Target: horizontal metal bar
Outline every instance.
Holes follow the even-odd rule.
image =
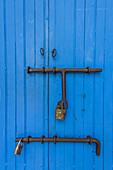
[[[96,153],[99,157],[100,153],[100,144],[99,140],[91,137],[92,136],[87,136],[87,138],[57,138],[57,136],[53,136],[53,138],[46,138],[43,134],[41,138],[33,138],[30,136],[29,136],[26,138],[22,138],[22,143],[23,142],[28,142],[26,143],[33,142],[41,142],[43,145],[43,142],[54,142],[55,145],[57,141],[58,142],[69,142],[84,143],[90,143],[88,144],[96,143],[97,146]],[[21,138],[17,138],[16,137],[15,142],[19,142],[19,141]]]
[[[87,73],[94,72],[102,72],[102,69],[100,68],[89,68],[91,67],[83,68],[54,68],[56,67],[52,68],[43,68],[45,67],[41,68],[33,68],[27,67],[27,73],[40,72],[44,73],[49,72],[54,72],[52,73],[60,72],[64,72],[62,71],[69,72],[83,72]]]

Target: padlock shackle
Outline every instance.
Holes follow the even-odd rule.
[[[24,138],[20,138],[19,143],[21,143],[23,139]]]

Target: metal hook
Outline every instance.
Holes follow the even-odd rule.
[[[52,54],[53,57],[55,57],[57,53],[57,50],[55,49],[53,49]]]
[[[44,55],[44,49],[42,48],[40,48],[40,51],[41,55]]]

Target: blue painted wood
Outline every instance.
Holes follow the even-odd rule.
[[[104,116],[103,111],[103,80],[104,72],[101,72],[103,73],[98,76],[95,75],[95,94],[94,98],[95,110],[94,109],[95,115],[94,124],[95,124],[94,128],[94,132],[93,132],[95,137],[96,137],[100,140],[101,144],[101,153],[102,153],[98,159],[95,155],[94,162],[94,167],[99,170],[100,169],[104,169],[104,163],[103,165],[104,160],[104,156],[103,152],[104,148],[103,146],[104,142],[103,137],[104,139],[103,126],[103,120]],[[105,15],[105,10],[101,10],[101,9],[105,9],[105,1],[100,1],[98,2],[97,3],[96,15],[95,38],[95,67],[102,67],[100,68],[104,69],[103,65],[104,63],[104,27],[105,21],[104,23]]]
[[[16,79],[15,72],[15,32],[14,15],[14,1],[12,0],[9,2],[10,1],[6,1],[5,7],[6,13],[6,37],[7,41],[6,45],[7,65],[7,82],[6,80],[7,88],[6,92],[7,91],[6,95],[7,99],[7,103],[6,108],[7,108],[6,115],[6,120],[5,124],[6,128],[6,156],[6,167],[8,170],[11,169],[15,169],[15,157],[12,151],[15,146],[14,142],[15,132],[15,109],[16,111],[15,102],[15,77]]]
[[[74,84],[73,82],[74,90],[74,97],[73,95],[74,105],[73,112],[75,116],[74,125],[74,136],[77,137],[83,137],[84,135],[84,100],[86,96],[84,92],[84,74],[82,73],[80,74],[74,74]],[[74,54],[73,54],[75,59],[73,65],[74,67],[79,68],[79,67],[82,68],[84,67],[84,19],[85,15],[84,6],[84,0],[80,1],[82,2],[78,1],[76,2],[75,7],[75,21],[74,28],[75,32],[74,45]],[[73,159],[74,165],[74,169],[83,169],[84,167],[84,144],[80,143],[82,144],[75,144],[74,153],[75,151],[74,157],[74,161]],[[80,153],[80,154],[77,153],[81,152]]]
[[[36,27],[35,25],[36,31],[36,50],[36,67],[42,67],[43,64],[44,66],[44,55],[43,57],[40,53],[40,48],[43,48],[43,50],[45,46],[44,41],[45,40],[44,35],[44,5],[42,1],[35,1],[36,18],[35,21]],[[44,97],[43,91],[44,81],[44,76],[41,74],[37,74],[39,75],[33,75],[35,76],[35,80],[36,96],[36,114],[35,121],[36,119],[35,126],[35,136],[39,135],[40,137],[44,132],[44,113],[43,109]],[[43,169],[44,163],[44,150],[43,145],[42,147],[40,143],[35,144],[35,146],[36,151],[35,154],[35,167],[37,167],[37,169]]]
[[[90,65],[90,67],[94,67],[94,61],[95,43],[95,13],[96,3],[93,1],[91,1],[87,0],[85,4],[86,12],[85,10],[84,27],[84,67],[86,67]],[[84,136],[88,136],[86,135],[89,134],[92,136],[93,136],[93,126],[94,122],[93,122],[95,114],[94,116],[94,76],[96,75],[92,74],[88,75],[89,74],[85,74],[84,77],[84,94],[86,94],[86,96],[84,102],[84,110],[85,108],[84,117]],[[92,155],[93,145],[90,148],[87,144],[87,147],[84,143],[84,168],[85,170],[87,169],[87,165],[91,170],[93,167],[93,158],[94,152]],[[89,166],[88,163],[88,162],[90,162]],[[88,152],[89,154],[86,153]]]
[[[113,7],[113,2],[112,2],[108,0],[106,3],[106,9],[110,9],[105,11],[105,17],[104,38],[104,71],[105,69],[104,76],[104,101],[103,105],[104,109],[104,161],[104,169],[111,169],[113,159],[112,155],[113,156],[112,150],[113,148],[113,140],[112,136],[113,132],[113,124],[112,126],[113,120],[113,105],[112,107],[113,99],[113,82],[111,81],[113,76],[112,67],[113,69],[113,59],[112,52],[113,54],[113,49],[111,44],[113,43],[113,38],[112,40],[113,33],[112,29],[113,13],[112,9]],[[108,89],[109,87],[109,91]],[[109,156],[109,160],[108,158]]]
[[[111,170],[113,163],[113,139],[112,135],[113,131],[113,105],[113,74],[112,70],[113,66],[113,50],[112,46],[113,42],[113,2],[110,0],[78,0],[74,1],[64,0],[42,0],[44,1],[28,0],[11,1],[1,0],[0,3],[0,116],[0,132],[1,136],[0,141],[0,169],[10,169],[14,170],[23,169],[29,170],[36,169],[59,169],[63,170],[74,169],[80,170],[84,169],[89,170],[93,169],[98,170]],[[68,103],[68,108],[66,112],[65,121],[55,120],[55,109],[58,101],[61,100],[62,95],[61,74],[59,73],[53,75],[52,73],[46,74],[39,73],[27,75],[26,68],[28,65],[32,67],[40,67],[44,66],[50,68],[54,66],[62,68],[70,67],[81,68],[88,66],[93,67],[98,67],[103,68],[103,72],[88,75],[83,73],[78,74],[70,73],[66,73],[66,95]],[[15,147],[15,137],[19,136],[23,137],[29,135],[35,136],[40,136],[43,134],[47,137],[52,137],[56,135],[59,137],[85,137],[88,135],[99,139],[101,143],[101,153],[99,158],[95,153],[95,145],[70,143],[58,143],[55,145],[52,143],[31,143],[28,145],[24,143],[24,147],[20,157],[13,154]],[[55,48],[57,49],[57,55],[53,59],[51,51]],[[46,51],[43,57],[40,53],[40,47]]]
[[[5,19],[5,13],[4,8],[5,4],[4,1],[0,1],[1,10],[0,11],[0,38],[1,36],[0,41],[0,48],[1,46],[0,55],[0,74],[1,72],[0,77],[0,116],[1,114],[0,119],[0,126],[1,124],[0,132],[1,136],[2,136],[0,141],[0,145],[2,149],[2,155],[0,157],[0,169],[6,170],[5,169],[6,159],[5,155],[6,151],[7,148],[5,148],[6,140],[5,141],[6,137],[6,128],[5,124],[6,120],[6,109],[7,99],[6,95],[7,89],[6,80],[7,82],[6,65],[7,67],[6,62],[7,58],[6,51],[6,35],[5,31],[6,29],[5,22],[6,24]]]
[[[15,121],[16,127],[15,132],[15,136],[20,135],[22,137],[24,133],[25,136],[25,113],[26,115],[25,106],[26,108],[25,101],[25,81],[25,77],[24,79],[25,71],[25,53],[24,48],[25,50],[25,39],[24,22],[24,12],[23,7],[24,9],[24,4],[22,0],[20,1],[15,1],[15,67],[15,75],[16,73],[15,86],[16,94],[15,99],[16,109],[15,113],[16,117]],[[15,158],[16,159],[15,166],[17,170],[22,169],[24,169],[25,165],[26,165],[25,160],[25,148],[24,146],[21,157]]]
[[[64,62],[64,66],[66,62],[63,58],[64,54],[64,46],[61,44],[64,44],[64,21],[65,17],[64,12],[64,0],[63,1],[59,1],[59,0],[51,4],[51,0],[49,3],[50,7],[51,7],[49,11],[50,11],[50,15],[49,16],[50,20],[49,21],[50,25],[49,32],[49,47],[50,45],[49,54],[49,67],[53,67],[54,66],[58,67],[62,67],[62,63]],[[64,129],[65,125],[65,122],[63,121],[55,120],[55,107],[57,106],[57,102],[62,98],[61,93],[62,95],[61,74],[56,74],[55,76],[52,74],[49,79],[49,121],[50,119],[49,128],[49,135],[52,136],[56,134],[59,137],[64,137],[65,135]],[[65,153],[65,147],[63,143],[57,143],[56,147],[52,144],[49,145],[50,151],[50,153],[54,151],[53,155],[56,155],[52,157],[51,158],[50,169],[59,169],[63,170],[65,167],[65,154],[61,154],[61,153]],[[52,48],[56,48],[57,50],[57,56],[54,58],[52,57],[51,52],[54,49]],[[52,19],[53,17],[53,21],[55,25],[52,24]],[[55,14],[55,18],[54,19],[54,15],[51,14],[53,13]],[[52,11],[54,7],[55,11]],[[51,145],[53,146],[53,151],[52,149]],[[52,165],[52,162],[54,162],[54,165]],[[53,92],[57,91],[56,92],[56,93]],[[51,102],[54,101],[53,103]],[[51,121],[54,120],[53,122]],[[52,8],[51,6],[52,4]],[[59,40],[60,38],[60,42]],[[59,157],[60,155],[60,159]]]

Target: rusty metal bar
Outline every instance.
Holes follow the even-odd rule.
[[[66,84],[65,75],[65,71],[62,71],[62,100],[65,101],[66,99]]]
[[[80,69],[82,68],[58,68],[55,67],[51,68],[46,68],[45,70],[45,67],[39,68],[33,68],[27,67],[27,73],[40,72],[44,73],[43,74],[47,72],[52,72],[54,74],[58,72],[61,72],[62,74],[62,100],[58,102],[57,106],[55,110],[55,118],[60,120],[64,120],[65,118],[65,113],[67,109],[68,105],[68,103],[66,99],[66,79],[65,81],[66,77],[66,72],[81,72],[88,73],[88,74],[92,72],[100,72],[103,70],[100,68],[89,68],[91,67],[84,68]]]
[[[33,68],[27,67],[27,73],[40,72],[44,73],[49,72],[54,72],[52,73],[57,72],[63,72],[61,71],[70,72],[82,72],[86,73],[97,72],[102,72],[102,69],[100,68],[89,68],[91,67],[83,68],[54,68],[56,67],[52,68],[43,68],[45,67],[41,68]]]
[[[19,142],[20,140],[21,139],[22,139],[22,142],[26,142],[27,144],[31,142],[41,142],[43,144],[45,142],[54,142],[55,145],[57,141],[58,142],[69,142],[73,143],[71,142],[76,143],[74,142],[79,143],[89,143],[91,145],[93,143],[97,144],[96,145],[96,153],[98,157],[100,154],[100,141],[97,139],[90,137],[92,136],[87,136],[87,138],[57,138],[57,136],[53,136],[53,138],[46,138],[43,134],[41,138],[33,138],[30,136],[26,137],[28,138],[17,138],[16,137],[15,142]]]

